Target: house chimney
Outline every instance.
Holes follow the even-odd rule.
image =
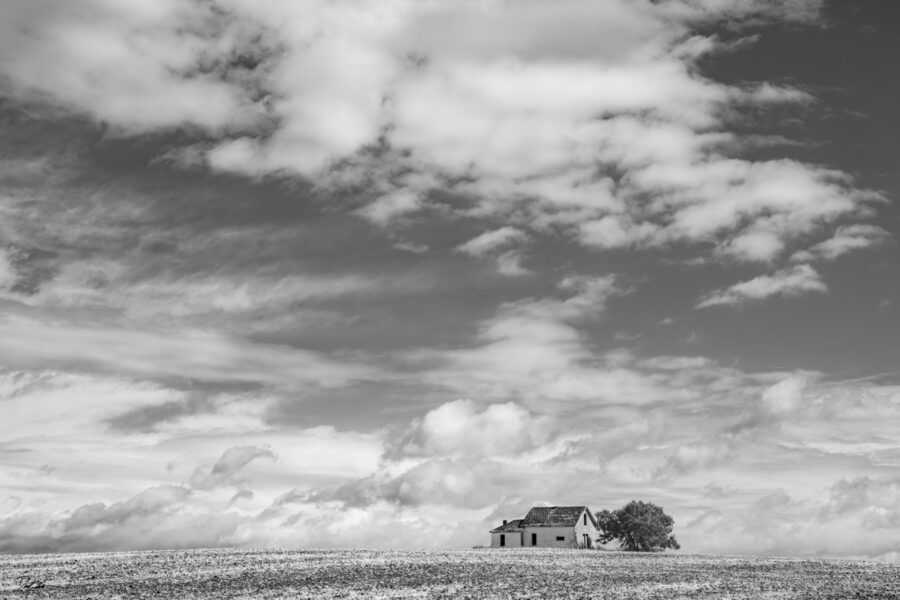
[[[506,526],[507,524],[507,520],[504,519],[503,522],[503,526]]]

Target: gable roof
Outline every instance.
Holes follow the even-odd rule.
[[[496,528],[491,530],[490,533],[499,533],[515,531],[521,531],[521,527],[522,519],[515,519],[504,524]]]
[[[554,506],[550,507],[532,507],[524,519],[521,520],[521,527],[566,527],[575,526],[584,511],[587,511],[587,514],[592,524],[595,528],[599,528],[599,525],[589,508],[585,506]]]

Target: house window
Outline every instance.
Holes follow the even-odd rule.
[[[536,533],[532,533],[531,538],[531,544],[532,546],[536,546],[537,544],[537,535]]]
[[[587,515],[586,512],[583,516],[583,525],[587,526]]]
[[[556,539],[558,541],[565,541],[565,536],[557,536]]]
[[[505,546],[505,534],[501,534],[500,537],[500,545],[501,547]]]

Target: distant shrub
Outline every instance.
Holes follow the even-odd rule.
[[[672,532],[674,521],[671,517],[665,514],[662,508],[654,504],[640,501],[631,501],[622,508],[615,511],[603,510],[595,515],[603,532],[599,539],[600,543],[605,544],[613,540],[619,540],[621,549],[632,551],[659,551],[667,548],[680,549],[680,545]]]

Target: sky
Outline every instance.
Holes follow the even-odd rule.
[[[489,529],[540,504],[614,509],[633,499],[656,503],[674,518],[683,553],[851,557],[900,562],[900,256],[897,251],[900,156],[900,6],[873,0],[590,0],[329,1],[173,0],[10,0],[0,5],[0,551],[13,553],[204,547],[466,548],[489,543]]]

